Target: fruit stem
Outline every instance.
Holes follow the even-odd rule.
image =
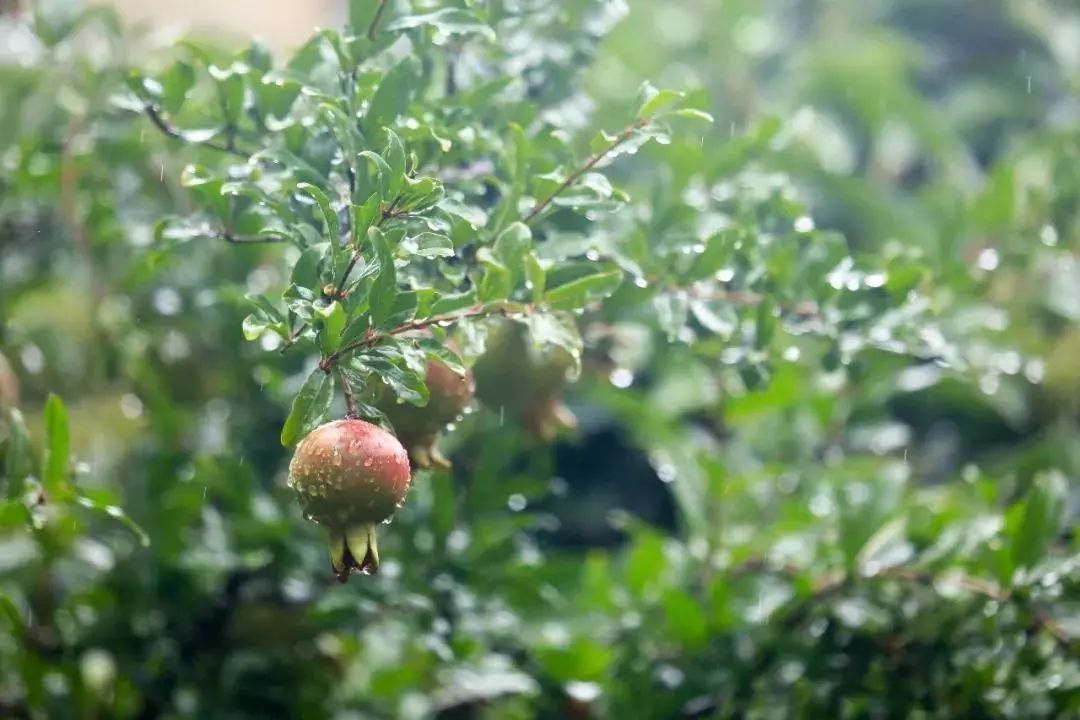
[[[348,418],[359,418],[352,388],[343,371],[337,367],[337,372],[346,404]]]

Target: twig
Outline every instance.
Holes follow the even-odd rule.
[[[717,289],[710,289],[706,290],[695,287],[688,288],[674,288],[686,293],[695,299],[702,300],[714,300],[747,306],[755,306],[761,303],[766,296],[760,293],[748,291]],[[808,317],[817,315],[819,311],[818,304],[810,300],[801,300],[781,307],[797,315]]]
[[[308,326],[306,322],[304,322],[295,330],[291,332],[284,342],[279,351],[282,355],[296,342],[300,334],[304,332]]]
[[[1028,609],[1031,615],[1030,627],[1046,632],[1065,653],[1075,654],[1080,653],[1075,643],[1061,625],[1044,610],[1033,605],[1030,600],[992,582],[962,573],[936,574],[929,571],[910,567],[899,566],[885,569],[875,574],[862,574],[852,577],[840,572],[825,574],[814,583],[809,600],[818,601],[852,581],[888,580],[928,587],[932,587],[946,579],[964,589],[987,600],[1003,603],[1012,602]],[[729,569],[730,574],[747,575],[758,573],[771,574],[794,580],[806,571],[795,566],[772,564],[761,558],[753,558]]]
[[[591,155],[584,165],[570,175],[552,192],[542,200],[538,202],[522,221],[527,224],[531,222],[559,195],[575,183],[583,175],[594,167],[616,149],[632,137],[634,133],[647,125],[649,121],[647,118],[642,118],[629,126],[606,148]]]
[[[352,418],[358,417],[358,413],[352,388],[344,372],[339,368],[337,368],[337,374],[342,388],[347,410],[347,417]]]
[[[338,284],[336,290],[339,297],[342,296],[345,290],[345,286],[350,274],[361,257],[361,252],[354,250]]]
[[[376,29],[387,3],[387,0],[380,0],[372,19],[367,32],[367,36],[369,40],[374,40]]]
[[[390,337],[424,329],[434,325],[457,322],[468,318],[500,315],[507,317],[517,314],[528,315],[536,310],[535,306],[526,305],[519,311],[512,311],[503,304],[495,305],[478,305],[459,313],[449,313],[420,320],[410,321],[384,332],[373,332],[369,330],[362,338],[347,344],[325,358],[320,366],[327,369],[334,365],[342,356],[361,348],[373,346]]]
[[[160,113],[155,106],[148,104],[143,107],[149,119],[161,132],[170,137],[187,143],[199,145],[222,152],[228,153],[247,158],[252,154],[236,147],[231,136],[227,144],[223,144],[210,140],[194,142],[185,137],[182,132],[169,123]]]
[[[235,235],[229,232],[223,232],[218,235],[219,238],[233,244],[267,244],[283,242],[288,242],[288,238],[272,235]]]

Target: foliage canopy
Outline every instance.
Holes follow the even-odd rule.
[[[257,42],[238,50],[195,40],[148,49],[107,11],[44,1],[27,14],[0,14],[0,319],[0,461],[0,715],[18,717],[410,717],[1055,718],[1080,713],[1080,558],[1076,538],[1080,461],[1080,143],[1076,9],[1045,0],[711,1],[532,0],[415,2],[351,0],[345,28],[321,31],[283,60]],[[374,390],[424,408],[428,360],[477,372],[479,404],[441,438],[454,469],[417,469],[407,504],[381,535],[381,574],[341,587],[333,582],[319,530],[302,519],[284,480],[290,446],[323,421],[350,413],[389,425]],[[578,429],[537,421],[536,407],[568,424],[563,393]]]

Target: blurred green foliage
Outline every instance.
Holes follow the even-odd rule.
[[[122,31],[110,13],[51,1],[0,21],[0,357],[0,717],[650,718],[1060,718],[1080,711],[1080,94],[1080,10],[1052,0],[672,0],[662,3],[603,0],[375,3],[352,0],[348,28],[320,34],[282,62],[257,43],[238,51],[197,42],[164,48]],[[460,353],[420,346],[450,362],[494,366],[495,388],[441,442],[454,471],[418,471],[407,505],[382,534],[382,572],[338,587],[328,569],[322,531],[303,520],[285,484],[286,436],[346,410],[341,394],[293,403],[306,380],[355,333],[387,333],[417,321]],[[362,386],[375,375],[410,403],[427,401],[414,345],[358,346],[349,378]],[[556,345],[582,368],[564,394],[579,426],[549,442],[511,400],[536,387],[554,404],[565,376],[538,371]],[[506,322],[524,327],[528,353],[484,347]],[[349,300],[325,289],[358,250]]]

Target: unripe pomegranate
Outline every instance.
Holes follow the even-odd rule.
[[[384,388],[378,405],[390,421],[398,438],[408,450],[409,457],[416,467],[425,468],[430,467],[449,468],[450,462],[440,454],[436,446],[438,434],[461,416],[472,402],[474,382],[471,373],[459,374],[439,360],[429,359],[426,372],[426,383],[429,393],[428,403],[424,406],[398,402],[389,388]]]
[[[327,423],[315,429],[299,443],[289,467],[289,484],[295,491],[307,517],[324,526],[329,531],[331,563],[338,580],[345,583],[351,570],[355,569],[364,574],[374,574],[379,565],[375,528],[377,524],[390,518],[404,501],[410,484],[410,468],[406,451],[394,436],[376,425],[352,418]]]
[[[474,367],[477,397],[488,407],[518,420],[534,438],[549,441],[562,429],[576,428],[576,418],[560,399],[568,380],[568,375],[574,360],[565,349],[555,347],[540,357],[531,352],[524,328],[516,323],[508,323],[499,327],[490,337],[487,348]]]

